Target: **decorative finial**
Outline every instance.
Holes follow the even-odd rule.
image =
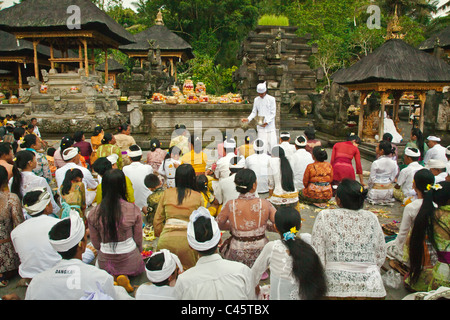
[[[387,40],[394,39],[404,39],[405,35],[405,34],[400,33],[403,29],[399,22],[398,12],[397,8],[397,4],[395,7],[395,12],[393,17],[389,23],[388,22],[387,30],[387,34],[384,38]]]
[[[155,22],[156,25],[164,25],[162,14],[160,9],[157,14],[157,16]]]

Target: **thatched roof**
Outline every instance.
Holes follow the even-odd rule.
[[[125,72],[126,70],[126,68],[121,64],[114,59],[108,59],[108,71],[111,72],[119,72],[117,73]],[[100,64],[96,67],[97,72],[98,71],[103,72],[105,71],[105,64],[104,62]]]
[[[0,30],[0,56],[19,56],[34,57],[34,51],[32,42],[22,39],[18,42],[16,38],[13,34]],[[38,57],[46,59],[50,57],[50,48],[46,46],[42,45],[38,45],[37,48],[38,53]],[[55,49],[54,52],[54,56],[58,58],[62,56],[60,51]],[[73,51],[69,50],[69,57],[75,57],[76,55]]]
[[[161,51],[181,51],[186,53],[188,58],[189,59],[193,58],[192,48],[190,44],[163,25],[155,25],[141,32],[134,35],[135,43],[127,45],[123,45],[118,48],[124,52],[138,52],[147,51],[151,49],[151,48],[156,49],[158,46]]]
[[[444,29],[438,32],[429,38],[419,45],[419,49],[421,50],[428,51],[433,51],[434,48],[436,43],[436,40],[439,39],[439,45],[444,48],[450,48],[450,26],[449,26]]]
[[[76,29],[70,30],[67,25],[67,21],[74,13],[67,13],[68,7],[74,5],[80,7],[81,30],[94,30],[111,39],[120,44],[128,44],[133,42],[132,35],[119,24],[89,0],[25,0],[22,3],[0,10],[0,29],[10,32],[45,31],[63,31],[67,32],[80,30]]]
[[[339,84],[343,85],[363,83],[388,82],[450,83],[450,65],[443,60],[413,47],[402,40],[398,39],[393,39],[387,41],[379,48],[353,65],[337,72],[332,77],[333,81]]]

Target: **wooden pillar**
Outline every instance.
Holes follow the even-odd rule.
[[[92,71],[95,72],[95,65],[96,67],[95,60],[95,50],[93,47],[91,50],[92,69]]]
[[[51,43],[50,46],[50,51],[51,65],[51,69],[55,69],[55,64],[53,60],[54,58],[54,52],[53,43]]]
[[[423,134],[424,130],[424,110],[426,99],[426,93],[424,90],[422,93],[421,91],[418,95],[421,102],[420,111],[419,128],[422,132]]]
[[[39,74],[38,56],[37,55],[37,47],[39,43],[39,40],[33,40],[34,59],[35,76],[38,80],[40,79]]]
[[[79,44],[79,60],[80,58],[79,64],[79,68],[82,69],[83,67],[83,60],[82,62],[83,56],[83,52],[81,44]]]
[[[88,51],[87,40],[85,39],[80,40],[82,41],[84,48],[84,60],[85,72],[86,76],[89,76],[89,66],[88,55]]]
[[[380,112],[379,131],[379,140],[381,140],[383,136],[384,132],[384,118],[385,108],[386,102],[389,96],[389,93],[387,92],[382,92],[381,95],[381,108]]]
[[[364,91],[362,91],[360,95],[360,108],[358,124],[358,135],[361,140],[363,136],[364,117],[364,102],[368,94],[368,92]]]
[[[393,121],[396,128],[399,133],[400,131],[398,127],[398,124],[400,120],[399,117],[399,108],[400,100],[403,95],[403,91],[395,91],[393,94],[394,99],[393,112]]]
[[[18,81],[19,89],[22,89],[23,87],[22,81],[23,82],[22,78],[21,63],[17,63],[18,69]]]

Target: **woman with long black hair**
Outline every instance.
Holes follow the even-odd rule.
[[[282,239],[268,242],[264,247],[261,253],[256,260],[252,268],[255,283],[259,283],[261,276],[266,269],[270,266],[270,287],[269,300],[316,300],[323,299],[327,291],[327,287],[324,269],[319,257],[312,246],[308,242],[308,235],[297,234],[301,228],[301,217],[299,212],[295,209],[291,207],[283,207],[275,212],[275,227],[281,238]]]
[[[406,284],[412,291],[429,291],[438,289],[440,287],[450,287],[450,182],[444,182],[437,184],[429,184],[426,189],[422,205],[415,219],[414,224],[409,241],[409,250],[410,272],[405,279]]]
[[[59,217],[60,206],[55,201],[52,190],[45,178],[37,176],[33,171],[36,166],[36,156],[34,152],[27,150],[23,150],[16,153],[13,169],[13,177],[10,179],[9,184],[10,191],[18,196],[21,201],[24,195],[29,191],[35,188],[45,188],[51,196],[51,201],[53,209],[53,217]],[[25,210],[23,210],[24,215],[27,219],[29,216]]]
[[[284,149],[279,146],[275,146],[271,151],[272,157],[269,162],[269,193],[270,197],[268,199],[277,209],[283,206],[291,206],[298,209],[298,191],[294,184],[294,174],[289,161],[285,154]]]
[[[116,144],[115,136],[110,133],[105,133],[101,141],[102,144],[97,148],[97,156],[98,158],[107,157],[111,155],[116,154],[117,156],[117,165],[118,169],[122,169],[124,165],[124,163],[121,150]]]
[[[191,249],[187,240],[187,225],[192,212],[204,204],[203,196],[200,192],[196,191],[196,176],[194,168],[189,164],[182,164],[176,169],[175,180],[175,188],[170,188],[164,191],[161,197],[153,222],[155,236],[159,237],[157,249],[167,249],[178,256],[183,266],[184,271],[195,265],[198,259],[198,255],[195,250]]]
[[[86,208],[86,201],[85,186],[82,180],[84,176],[81,170],[74,168],[67,170],[62,184],[60,188],[61,202],[63,209],[61,216],[62,219],[70,216],[70,212],[72,209],[77,211],[82,219],[86,222],[85,212]]]
[[[141,256],[143,238],[142,235],[142,217],[140,209],[134,204],[126,201],[126,182],[124,173],[118,169],[113,169],[106,172],[102,179],[102,201],[94,209],[90,211],[87,218],[92,244],[98,251],[97,261],[100,268],[105,270],[116,278],[120,282],[119,276],[126,277],[139,275],[145,270],[145,265]]]

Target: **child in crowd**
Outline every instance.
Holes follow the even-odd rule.
[[[81,170],[73,168],[66,172],[65,178],[60,188],[61,202],[63,209],[61,216],[62,219],[68,217],[71,210],[76,210],[79,214],[82,219],[86,222],[85,212],[86,206],[86,202],[85,187],[82,181],[83,177],[83,174]]]
[[[162,182],[156,174],[150,174],[145,177],[144,183],[148,189],[152,192],[149,196],[147,200],[147,207],[143,209],[143,211],[146,217],[147,224],[152,227],[155,214],[157,208],[164,190]]]
[[[47,149],[47,159],[49,166],[51,172],[53,177],[55,176],[55,172],[57,169],[56,165],[55,167],[54,155],[56,151],[57,150],[53,147],[51,147]]]
[[[158,173],[165,179],[165,183],[167,188],[171,188],[175,187],[175,175],[176,169],[181,163],[179,159],[180,158],[181,150],[176,146],[172,146],[169,150],[159,168]]]
[[[211,188],[210,187],[210,179],[205,175],[200,175],[196,177],[197,191],[201,193],[203,197],[204,201],[204,207],[208,209],[210,211],[211,215],[215,217],[217,216],[219,204],[217,199],[215,197]]]

